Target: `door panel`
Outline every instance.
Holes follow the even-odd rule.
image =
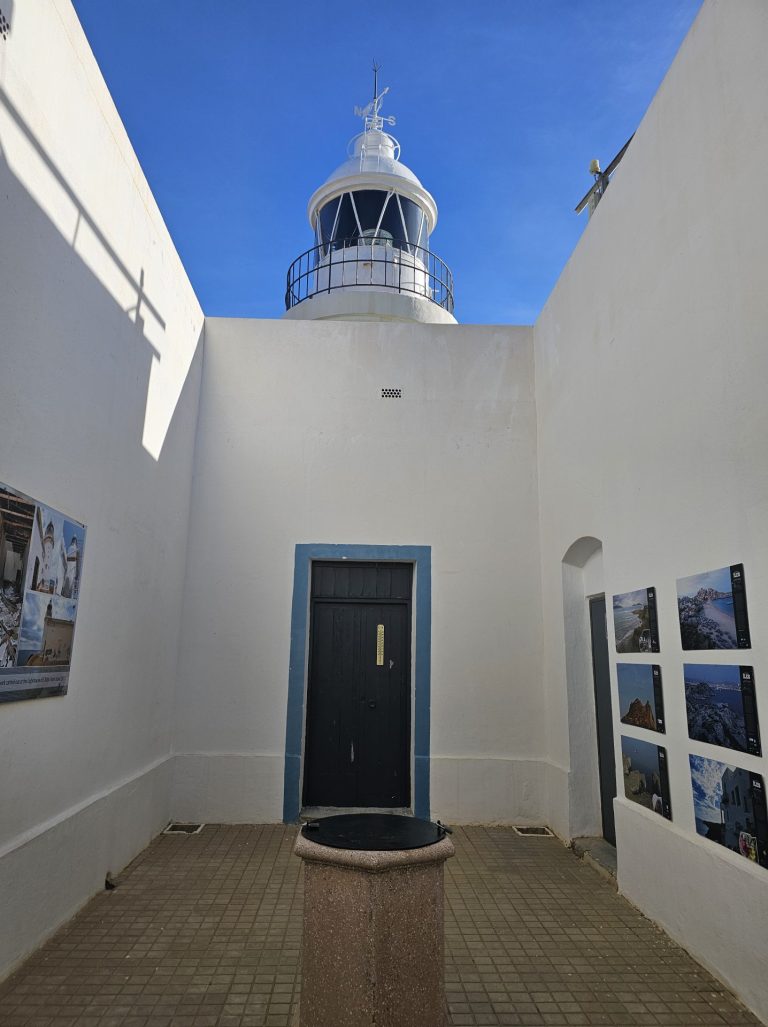
[[[615,845],[615,829],[613,799],[616,795],[616,782],[614,748],[613,719],[612,714],[605,596],[598,596],[589,600],[597,733],[603,836],[610,844]]]
[[[358,697],[360,716],[356,806],[402,807],[409,805],[410,723],[410,707],[408,683],[409,654],[406,650],[408,608],[404,604],[380,606],[368,606],[363,609],[363,619],[361,693]],[[384,630],[383,666],[376,665],[377,629],[380,624]]]
[[[304,765],[303,802],[310,806],[408,807],[410,803],[410,605],[409,601],[411,568],[407,565],[361,565],[335,566],[321,565],[314,579],[310,626],[310,661]],[[382,664],[377,664],[377,632],[383,626]],[[374,597],[383,593],[398,598],[377,602]],[[348,600],[336,598],[353,593]],[[361,595],[372,599],[359,601]]]

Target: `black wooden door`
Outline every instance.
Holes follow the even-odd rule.
[[[616,784],[613,725],[611,697],[605,596],[598,596],[590,599],[590,614],[598,753],[603,836],[610,844],[616,845],[613,800],[616,795]]]
[[[410,565],[374,564],[345,564],[316,564],[314,569],[310,633],[310,660],[305,749],[303,802],[308,806],[407,808],[410,804]]]

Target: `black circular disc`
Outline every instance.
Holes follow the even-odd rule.
[[[304,837],[319,844],[335,848],[368,851],[379,850],[388,851],[413,849],[433,844],[445,837],[442,828],[430,821],[402,815],[374,813],[356,813],[321,818],[303,825],[302,832]]]

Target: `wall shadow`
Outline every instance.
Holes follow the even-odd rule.
[[[197,305],[191,286],[179,268],[179,303],[172,302],[177,323],[169,329],[165,316],[154,299],[145,266],[131,270],[76,191],[27,123],[5,90],[0,86],[0,160],[4,181],[10,183],[6,191],[9,202],[14,189],[11,180],[15,177],[71,250],[100,281],[103,288],[113,298],[131,329],[125,340],[140,338],[151,351],[151,363],[146,379],[144,418],[139,436],[145,449],[156,459],[160,454],[194,354],[188,318],[183,317],[184,304],[197,306],[202,327],[203,316]],[[23,251],[35,244],[32,235],[26,234],[15,204],[4,217],[2,245]],[[47,279],[53,283],[60,277],[57,269]]]

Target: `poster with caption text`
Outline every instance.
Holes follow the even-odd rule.
[[[86,529],[84,525],[0,482],[0,703],[62,695],[67,691],[82,573]]]

